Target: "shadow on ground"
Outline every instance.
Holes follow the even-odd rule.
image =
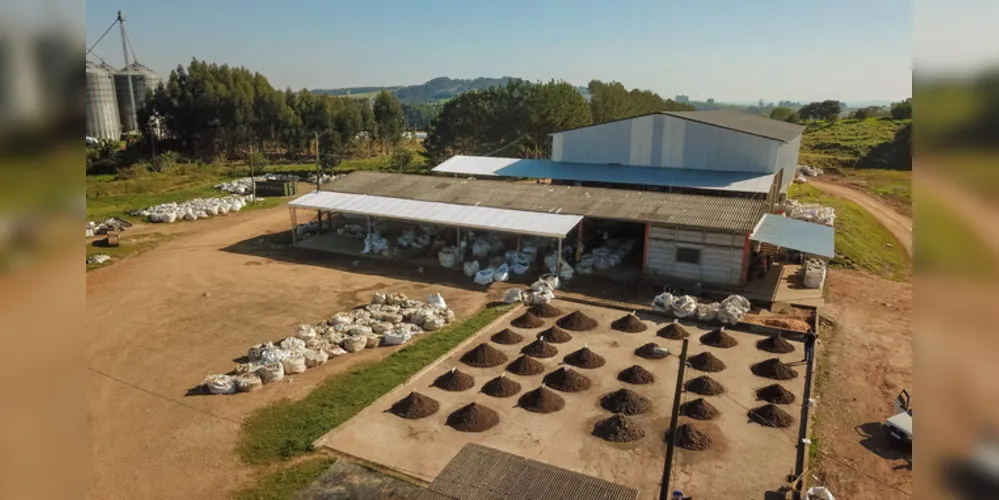
[[[415,500],[422,491],[421,487],[348,461],[341,459],[335,462],[321,477],[299,493],[295,498],[299,500],[347,500],[360,499],[383,500]]]
[[[859,426],[855,429],[862,438],[860,444],[876,455],[887,460],[907,460],[911,465],[911,449],[903,444],[899,443],[892,439],[880,422],[869,422]]]

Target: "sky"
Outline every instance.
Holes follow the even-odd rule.
[[[710,98],[727,102],[838,99],[844,101],[897,100],[911,95],[913,9],[908,0],[763,1],[727,0],[517,0],[492,1],[444,0],[405,1],[383,0],[203,1],[179,0],[163,1],[87,0],[86,5],[86,39],[89,48],[112,23],[119,8],[125,11],[128,34],[140,62],[163,74],[194,59],[240,66],[263,73],[276,88],[325,88],[419,84],[433,77],[517,76],[530,80],[558,79],[582,86],[592,79],[622,82],[626,87],[649,89],[669,98],[680,93],[699,100]],[[121,40],[115,29],[93,51],[115,66],[122,66]],[[924,20],[940,14],[926,9]],[[940,64],[951,60],[937,55]]]

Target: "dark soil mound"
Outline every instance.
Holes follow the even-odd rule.
[[[598,421],[594,428],[593,435],[612,442],[631,442],[642,438],[645,434],[644,430],[638,425],[622,415],[615,415],[606,419]]]
[[[629,314],[612,322],[611,327],[616,330],[631,333],[637,333],[646,331],[648,328],[638,317],[633,314]]]
[[[554,346],[543,340],[539,339],[527,345],[521,350],[522,354],[538,358],[550,358],[555,356],[558,352]]]
[[[685,387],[687,391],[702,395],[718,395],[725,392],[724,386],[708,376],[700,376],[686,382]]]
[[[605,359],[588,348],[584,346],[584,347],[565,356],[563,361],[567,364],[578,367],[587,369],[598,368],[605,364]]]
[[[499,344],[510,345],[519,343],[523,341],[524,337],[516,333],[509,329],[505,329],[491,336],[491,340]]]
[[[432,386],[449,391],[463,391],[471,388],[475,383],[473,377],[467,373],[461,372],[456,369],[452,369],[435,379]]]
[[[461,358],[462,362],[471,366],[478,367],[493,367],[507,362],[508,358],[504,353],[486,343],[482,343],[464,354]]]
[[[788,380],[796,378],[798,376],[797,372],[787,365],[782,362],[777,358],[772,358],[756,364],[751,367],[751,371],[758,376],[778,380]]]
[[[710,420],[715,418],[719,415],[719,411],[711,404],[702,398],[698,398],[681,405],[681,411],[683,415],[699,420]]]
[[[481,432],[489,429],[495,426],[499,421],[499,416],[495,411],[477,403],[471,403],[451,413],[447,419],[447,425],[459,431],[466,432]]]
[[[621,413],[627,415],[636,415],[645,412],[649,406],[649,400],[646,398],[628,389],[621,389],[607,394],[601,398],[600,403],[603,408],[614,413]]]
[[[724,327],[722,327],[701,336],[699,341],[703,344],[714,347],[727,348],[735,346],[738,342],[732,337],[725,332]]]
[[[557,326],[553,326],[539,333],[539,338],[542,338],[546,341],[552,343],[564,343],[572,340],[572,336],[567,332]]]
[[[639,385],[653,383],[654,381],[654,375],[644,368],[638,365],[632,365],[632,366],[621,371],[617,377],[619,381]]]
[[[526,355],[522,355],[507,366],[506,370],[517,375],[527,376],[536,375],[544,372],[545,368],[544,364]]]
[[[567,367],[563,367],[546,375],[543,380],[546,385],[554,389],[564,392],[579,392],[590,388],[591,382],[588,378],[572,369]]]
[[[511,321],[511,325],[520,328],[528,329],[540,327],[544,325],[544,321],[529,311]]]
[[[523,394],[518,401],[518,406],[526,410],[536,413],[552,413],[563,409],[565,405],[565,400],[558,394],[543,386]]]
[[[661,359],[668,356],[668,351],[652,341],[636,349],[635,354],[640,357],[648,359]]]
[[[394,414],[400,417],[410,419],[416,419],[429,416],[437,412],[440,406],[437,401],[429,397],[416,392],[411,392],[409,395],[393,404],[389,411]]]
[[[540,318],[550,318],[560,316],[564,314],[564,312],[550,304],[537,304],[529,308],[529,312]]]
[[[718,372],[723,370],[727,367],[722,361],[709,352],[704,352],[688,358],[688,363],[695,369],[706,372]]]
[[[676,429],[676,437],[675,442],[676,446],[689,450],[699,451],[708,449],[712,446],[713,440],[710,434],[704,429],[693,423],[685,423],[680,425]]]
[[[790,404],[794,402],[796,398],[794,394],[778,384],[773,384],[757,390],[757,398],[766,402],[776,404]]]
[[[794,417],[784,411],[774,404],[767,404],[753,409],[748,412],[748,416],[752,421],[768,427],[776,427],[785,428],[790,426],[794,421]]]
[[[503,374],[486,382],[481,389],[482,392],[490,396],[501,398],[510,397],[520,392],[521,388],[521,385],[515,381],[508,379]]]
[[[792,353],[795,349],[794,345],[779,335],[775,335],[759,341],[756,345],[758,349],[768,352],[781,354]]]
[[[657,332],[657,335],[664,338],[674,340],[680,340],[689,337],[689,334],[682,325],[675,321],[662,328]]]
[[[598,326],[597,321],[577,310],[563,317],[556,322],[557,325],[567,330],[576,331],[583,331],[592,330]]]

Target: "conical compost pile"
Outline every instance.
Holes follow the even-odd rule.
[[[797,372],[787,365],[782,362],[777,358],[771,358],[762,362],[752,365],[751,372],[758,376],[778,380],[791,380],[798,376]]]
[[[547,388],[543,386],[523,394],[518,401],[518,406],[528,411],[536,413],[552,413],[563,409],[565,405],[565,401],[561,396]]]
[[[529,311],[535,316],[541,318],[549,318],[561,316],[565,313],[551,304],[537,304],[529,308]]]
[[[648,328],[635,314],[628,314],[612,322],[611,327],[616,330],[629,333],[638,333],[646,331]]]
[[[491,341],[504,345],[510,345],[517,344],[523,341],[524,337],[507,328],[491,336]]]
[[[754,422],[765,426],[783,428],[789,427],[794,421],[794,417],[787,413],[776,405],[770,403],[753,409],[748,412],[749,418]]]
[[[649,408],[649,400],[635,392],[628,389],[620,389],[603,396],[600,401],[601,406],[608,411],[615,413],[620,413],[626,415],[635,415],[643,413]]]
[[[672,340],[681,340],[689,337],[689,334],[684,327],[675,321],[660,329],[657,333],[657,336]]]
[[[647,359],[661,359],[668,356],[668,350],[653,342],[649,342],[636,349],[635,354],[640,357]]]
[[[780,354],[792,353],[795,349],[794,345],[779,335],[775,335],[762,340],[758,341],[756,345],[758,349],[768,352]]]
[[[598,368],[605,364],[605,359],[588,348],[584,346],[584,347],[565,356],[563,361],[567,364],[581,368],[589,369]]]
[[[429,397],[416,392],[411,392],[409,395],[393,404],[389,411],[390,412],[402,418],[413,419],[423,418],[431,415],[437,412],[440,407],[439,403],[435,400]]]
[[[507,366],[506,370],[512,373],[523,376],[528,376],[542,374],[545,370],[545,365],[531,357],[523,354]]]
[[[467,390],[474,386],[474,378],[468,374],[455,369],[451,369],[435,379],[433,386],[444,390],[457,392]]]
[[[586,331],[594,329],[599,325],[594,319],[577,310],[563,317],[556,322],[557,325],[567,330],[574,331]]]
[[[676,429],[676,434],[675,445],[684,449],[696,451],[706,450],[712,446],[713,440],[710,434],[704,429],[693,423],[686,423],[679,425]]]
[[[593,435],[612,442],[631,442],[642,438],[645,434],[644,430],[636,423],[621,415],[614,415],[608,418],[598,421],[594,428]]]
[[[719,383],[707,375],[697,377],[686,382],[685,387],[687,391],[702,395],[718,395],[724,393],[725,391],[724,387]]]
[[[537,358],[550,358],[557,355],[558,351],[554,346],[543,340],[539,339],[532,342],[523,348],[520,353]]]
[[[702,344],[714,347],[723,348],[729,348],[737,345],[738,342],[725,331],[724,326],[701,336],[700,341]]]
[[[511,325],[519,328],[530,329],[544,326],[544,321],[534,315],[529,311],[528,311],[511,321]]]
[[[715,418],[719,415],[719,411],[712,405],[703,398],[696,398],[681,405],[681,413],[686,416],[699,420],[710,420]]]
[[[654,375],[644,368],[638,365],[632,365],[632,366],[621,371],[617,377],[619,381],[637,385],[649,384],[654,382]]]
[[[543,331],[537,337],[551,343],[564,343],[572,340],[572,336],[567,332],[557,326],[553,326]]]
[[[590,388],[591,382],[588,378],[572,369],[568,367],[563,367],[546,375],[543,380],[548,387],[564,392],[579,392]]]
[[[795,395],[779,384],[773,384],[757,390],[757,399],[775,404],[793,404],[796,398]]]
[[[687,362],[695,369],[706,372],[719,372],[725,369],[726,365],[719,359],[709,352],[703,352],[688,358]]]
[[[520,392],[521,388],[520,384],[508,378],[507,379],[503,374],[490,380],[483,385],[481,392],[493,397],[501,398],[510,397]]]
[[[460,359],[465,364],[476,367],[492,367],[500,365],[508,361],[508,357],[502,352],[486,343],[482,343],[477,346],[463,355]]]
[[[494,410],[476,403],[471,403],[451,413],[446,420],[447,425],[459,431],[466,432],[481,432],[489,429],[495,426],[499,421],[499,416]]]

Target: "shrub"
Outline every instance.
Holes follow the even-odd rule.
[[[135,179],[147,176],[150,172],[145,163],[138,163],[125,167],[119,168],[116,175],[117,179],[122,180]]]

